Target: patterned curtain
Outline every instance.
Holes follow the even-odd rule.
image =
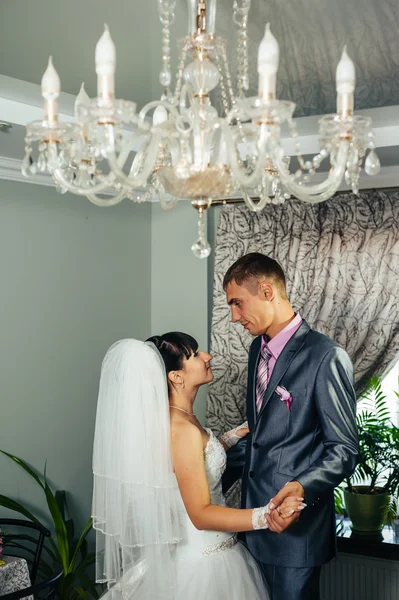
[[[244,420],[247,370],[247,354],[252,338],[239,324],[232,325],[222,285],[224,275],[229,266],[241,256],[249,252],[261,252],[274,258],[280,263],[286,274],[288,295],[295,311],[299,311],[311,327],[329,336],[346,349],[354,364],[357,391],[361,391],[372,374],[382,374],[399,356],[399,193],[385,193],[374,191],[356,196],[349,194],[337,195],[329,201],[314,205],[292,200],[278,206],[270,205],[260,213],[252,213],[246,207],[229,205],[223,207],[218,225],[215,258],[211,351],[213,358],[214,382],[209,388],[207,422],[214,431],[219,433],[236,425]]]

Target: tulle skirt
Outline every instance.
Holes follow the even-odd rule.
[[[242,543],[237,543],[231,548],[206,556],[188,559],[180,559],[176,561],[176,600],[197,600],[201,598],[208,600],[268,600],[269,596],[261,573],[255,560]]]

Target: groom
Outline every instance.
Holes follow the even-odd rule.
[[[316,600],[320,599],[319,584],[321,566],[335,556],[334,488],[355,469],[358,453],[356,418],[356,400],[353,385],[353,368],[347,353],[329,338],[311,329],[298,313],[294,313],[286,294],[284,273],[276,261],[259,253],[251,253],[242,257],[228,269],[223,283],[233,322],[238,322],[255,337],[249,352],[247,400],[247,415],[250,433],[245,443],[240,445],[245,457],[242,491],[242,508],[258,507],[267,499],[272,498],[268,530],[246,532],[245,542],[252,554],[259,562],[270,590],[271,600]],[[307,506],[303,511],[285,519],[280,516],[279,511],[287,496],[303,497]]]

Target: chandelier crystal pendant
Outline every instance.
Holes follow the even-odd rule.
[[[52,175],[58,191],[85,196],[97,206],[112,206],[127,198],[139,203],[158,196],[165,211],[174,207],[178,199],[189,200],[198,212],[199,237],[191,248],[199,259],[209,256],[211,249],[206,237],[204,215],[214,199],[230,195],[239,189],[250,211],[260,211],[269,203],[281,203],[292,195],[303,201],[312,203],[326,200],[336,192],[344,178],[354,193],[358,192],[359,177],[362,165],[368,175],[376,175],[380,170],[370,118],[354,114],[355,66],[344,49],[336,71],[337,112],[319,119],[320,152],[311,160],[305,160],[300,150],[297,130],[293,118],[295,103],[276,98],[276,83],[279,60],[279,46],[268,25],[258,51],[259,88],[257,97],[245,97],[248,87],[248,14],[252,0],[233,0],[233,20],[237,27],[237,78],[234,86],[229,68],[225,40],[215,34],[216,0],[188,0],[189,10],[188,34],[182,41],[173,92],[170,58],[170,27],[175,17],[175,0],[158,0],[158,10],[162,28],[162,64],[160,82],[164,89],[161,99],[149,103],[137,113],[135,103],[115,98],[114,82],[116,63],[115,48],[107,26],[96,47],[97,98],[90,99],[82,86],[75,103],[75,123],[60,122],[58,118],[58,99],[60,92],[60,80],[51,59],[42,80],[42,94],[45,106],[45,119],[27,124],[22,172],[28,176],[46,170]],[[281,126],[287,124],[294,141],[299,168],[294,174],[289,171],[290,157],[285,155],[281,142]],[[312,184],[310,180],[327,157],[332,165],[323,182]],[[223,111],[220,115],[212,102],[218,87]],[[34,143],[39,147],[36,161],[32,156]]]

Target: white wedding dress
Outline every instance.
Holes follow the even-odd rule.
[[[268,595],[260,571],[255,561],[243,544],[237,541],[237,535],[232,533],[199,530],[194,527],[187,513],[180,495],[179,504],[179,518],[182,541],[177,545],[175,557],[177,588],[176,600],[221,600],[225,598],[229,600],[268,600]],[[204,452],[205,467],[210,491],[212,504],[225,506],[225,500],[222,491],[221,479],[226,466],[226,454],[222,445],[210,429],[206,429],[210,437]]]
[[[131,339],[115,342],[107,352],[102,364],[93,451],[93,500],[92,509],[93,527],[96,532],[96,581],[108,586],[102,600],[248,600],[269,600],[259,568],[255,561],[233,533],[196,530],[186,512],[173,469],[170,438],[170,421],[167,382],[163,359],[153,344]],[[226,466],[226,452],[211,430],[207,430],[210,436],[204,452],[205,465],[212,503],[224,506],[225,502],[222,491],[221,478]]]

